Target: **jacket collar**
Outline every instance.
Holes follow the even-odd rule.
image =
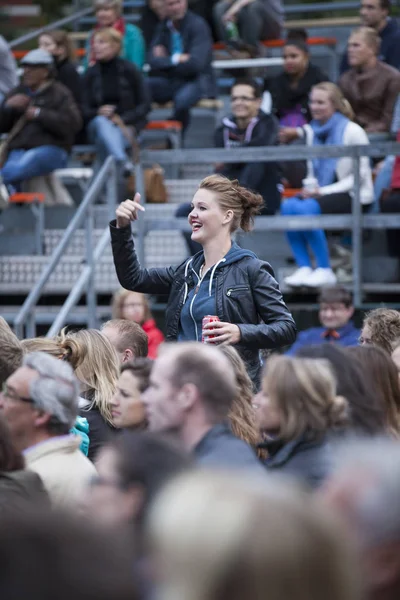
[[[23,453],[28,466],[34,462],[46,456],[53,455],[70,454],[79,449],[80,444],[81,442],[80,437],[69,433],[68,435],[58,436],[50,438],[31,447],[26,449]]]
[[[343,326],[332,330],[331,330],[327,328],[324,328],[321,334],[321,337],[326,337],[330,332],[334,332],[338,335],[336,335],[337,339],[341,339],[346,335],[350,333],[354,330],[354,324],[352,320],[351,320]]]
[[[318,439],[307,439],[306,433],[290,442],[285,443],[278,439],[276,439],[257,445],[261,449],[266,449],[269,456],[266,461],[266,464],[270,466],[280,466],[288,462],[289,459],[301,449],[302,450],[310,449],[319,447],[324,443],[325,435]]]

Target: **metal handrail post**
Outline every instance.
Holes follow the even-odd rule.
[[[35,314],[33,309],[32,309],[28,316],[26,323],[26,336],[28,339],[36,337],[36,327]]]
[[[79,300],[87,283],[90,273],[90,267],[86,264],[60,311],[46,335],[46,337],[51,337],[58,334],[63,325],[64,325],[69,313]],[[100,259],[103,252],[110,242],[109,228],[107,227],[104,231],[97,244],[93,254],[94,263],[97,264]]]
[[[104,181],[109,174],[109,170],[114,161],[113,157],[108,157],[98,174],[95,180],[86,193],[83,200],[65,231],[60,243],[57,247],[45,269],[41,273],[40,277],[25,300],[14,322],[14,329],[17,336],[22,338],[22,333],[23,325],[39,299],[43,289],[69,244],[73,233],[77,230],[86,214],[89,207],[97,197],[98,193],[104,185]]]
[[[114,160],[109,169],[109,177],[106,183],[106,199],[108,211],[108,216],[109,220],[115,219],[115,211],[117,206],[118,200],[117,185],[118,187],[117,166]]]
[[[90,328],[96,328],[97,324],[96,311],[97,298],[94,283],[94,271],[95,267],[93,253],[93,238],[94,222],[93,205],[91,205],[88,210],[85,226],[86,263],[90,271],[88,279],[86,293],[87,315],[87,326]]]
[[[137,227],[135,229],[137,233],[137,243],[136,245],[139,261],[142,267],[146,266],[145,265],[145,244],[146,230],[147,226],[145,218],[145,214],[143,215],[139,214],[137,223]],[[135,165],[135,172],[136,192],[141,195],[141,202],[144,208],[146,208],[146,200],[144,180],[144,174],[142,165],[139,160]]]
[[[354,181],[354,191],[352,199],[352,211],[353,215],[352,236],[352,257],[353,279],[353,298],[354,306],[359,307],[361,304],[361,293],[362,277],[361,273],[362,269],[362,213],[360,199],[360,186],[361,182],[360,171],[360,156],[356,149],[352,159],[353,163]]]

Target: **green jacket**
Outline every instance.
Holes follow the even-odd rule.
[[[123,38],[122,47],[120,57],[133,63],[141,70],[145,61],[145,42],[141,30],[133,24],[128,23],[125,27],[125,34]],[[88,58],[90,54],[91,47],[91,43],[93,32],[88,37],[85,48],[86,49],[86,53],[83,63],[85,71],[88,67]]]

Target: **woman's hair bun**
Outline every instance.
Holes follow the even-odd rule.
[[[263,197],[259,194],[240,185],[239,180],[235,180],[232,182],[240,199],[243,209],[243,213],[240,222],[240,226],[244,232],[248,232],[253,228],[255,216],[259,214],[264,204]]]

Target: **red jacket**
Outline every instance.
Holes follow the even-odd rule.
[[[391,189],[400,189],[400,156],[396,156],[392,174],[391,186]],[[400,130],[397,134],[396,141],[400,142]]]
[[[154,319],[149,319],[141,325],[148,337],[148,358],[152,359],[156,359],[157,357],[158,346],[164,341],[164,335],[157,327]]]

